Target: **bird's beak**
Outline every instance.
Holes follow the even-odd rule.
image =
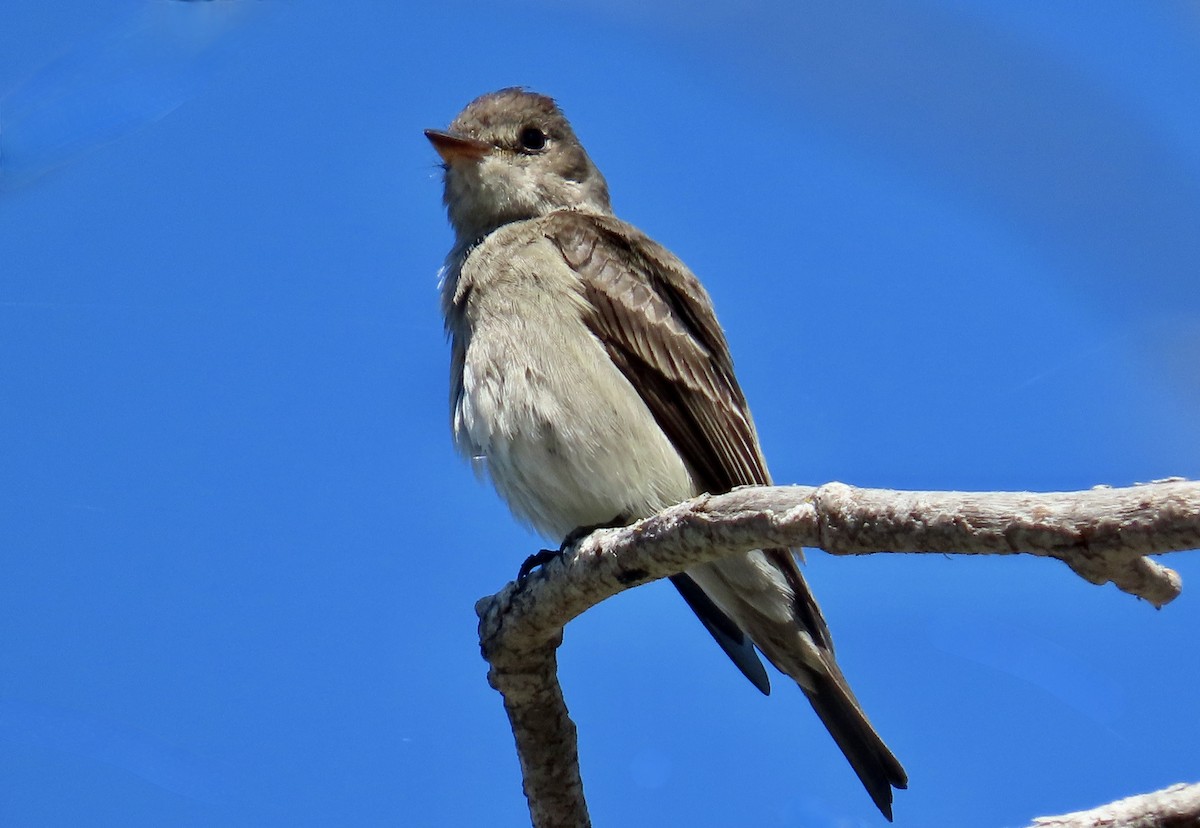
[[[424,133],[444,161],[449,164],[461,161],[477,161],[492,150],[492,145],[486,142],[446,131],[427,129]]]

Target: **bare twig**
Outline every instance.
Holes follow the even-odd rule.
[[[1194,828],[1200,824],[1200,784],[1178,784],[1155,792],[1131,797],[1108,804],[1095,809],[1051,817],[1036,818],[1031,828]]]
[[[816,547],[838,556],[890,552],[981,554],[1028,554],[1059,559],[1091,584],[1111,583],[1159,608],[1180,594],[1179,575],[1144,556],[1200,548],[1200,483],[1174,479],[1126,488],[1098,488],[1081,492],[1044,494],[924,492],[859,489],[833,482],[820,487],[748,487],[725,494],[697,498],[626,528],[598,531],[581,541],[573,551],[541,568],[521,585],[512,583],[477,604],[482,652],[490,664],[489,681],[503,695],[517,744],[533,824],[539,828],[590,825],[578,767],[575,732],[557,681],[555,655],[565,624],[595,604],[625,589],[729,555],[761,547]]]

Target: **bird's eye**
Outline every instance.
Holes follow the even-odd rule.
[[[537,152],[545,148],[547,138],[546,134],[540,129],[536,127],[526,127],[521,132],[518,137],[519,142],[522,149],[529,152]]]

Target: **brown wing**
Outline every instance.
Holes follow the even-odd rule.
[[[731,357],[708,297],[696,278],[676,257],[632,227],[612,217],[563,212],[546,218],[545,232],[581,279],[583,293],[592,310],[585,319],[612,359],[646,403],[703,488],[717,494],[739,485],[771,483],[746,402],[734,375]],[[820,664],[795,665],[795,678],[883,814],[891,820],[892,787],[906,787],[907,779],[902,767],[873,729],[835,663],[829,631],[789,549],[762,550],[788,581],[794,595],[793,616],[820,648]],[[752,651],[738,626],[689,579],[677,587],[727,653],[755,685],[767,693],[766,678]]]
[[[744,396],[734,376],[731,358],[708,297],[698,280],[668,251],[632,227],[612,217],[566,212],[557,214],[547,224],[547,234],[583,281],[585,297],[595,311],[587,323],[608,350],[610,357],[641,394],[663,428],[708,491],[721,493],[738,485],[770,483]]]
[[[670,252],[630,225],[613,217],[577,212],[560,212],[545,221],[545,234],[560,250],[565,260],[582,278],[584,295],[594,312],[586,320],[614,362],[640,394],[705,491],[722,494],[738,485],[771,484],[745,397],[737,383],[729,350],[708,296],[696,277]],[[763,550],[786,576],[795,594],[797,616],[819,645],[832,650],[830,633],[788,549]]]

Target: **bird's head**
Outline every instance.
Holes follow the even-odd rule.
[[[569,209],[603,213],[611,212],[606,182],[585,151],[568,122],[551,98],[516,88],[507,88],[475,98],[453,121],[448,130],[425,130],[425,134],[445,163],[444,199],[451,222],[461,240],[476,239],[507,223],[536,217],[556,210]]]

